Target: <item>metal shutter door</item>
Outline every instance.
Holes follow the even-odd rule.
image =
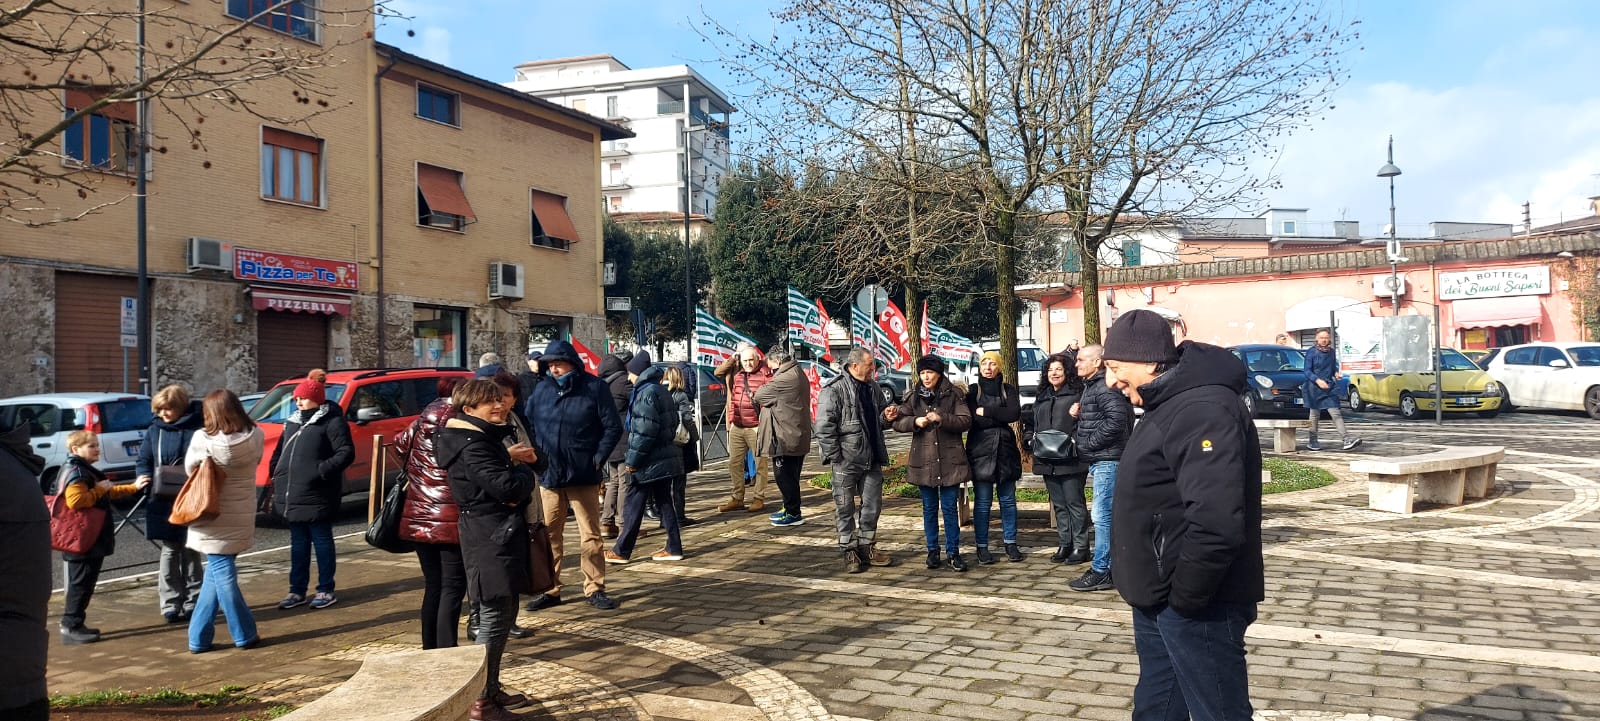
[[[314,368],[326,368],[329,351],[327,316],[295,312],[263,311],[257,314],[258,336],[257,354],[258,362],[258,389],[267,389],[284,380],[301,377]]]
[[[123,350],[120,345],[120,298],[137,296],[137,280],[131,277],[74,273],[56,273],[56,323],[55,334],[56,392],[88,391],[123,391]],[[136,349],[129,348],[127,354],[127,374],[129,390],[138,391],[138,357]]]

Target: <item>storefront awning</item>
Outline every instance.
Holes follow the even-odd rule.
[[[1540,323],[1543,315],[1538,295],[1467,299],[1451,301],[1450,306],[1455,328],[1479,328],[1530,325]]]
[[[252,286],[249,291],[254,309],[345,316],[350,314],[352,305],[351,298],[343,295],[310,293],[283,289]]]
[[[1331,315],[1361,317],[1370,317],[1370,310],[1364,301],[1341,296],[1324,296],[1307,299],[1292,306],[1285,312],[1284,330],[1291,332],[1329,327]]]

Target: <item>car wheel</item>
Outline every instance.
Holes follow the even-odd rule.
[[[1584,408],[1591,418],[1600,420],[1600,386],[1592,386],[1585,391],[1584,400]]]
[[[1367,404],[1361,396],[1359,390],[1353,384],[1349,389],[1348,394],[1349,408],[1355,412],[1361,412],[1367,409]]]
[[[881,405],[885,407],[894,403],[895,399],[895,395],[893,389],[885,385],[878,385]]]
[[[1509,412],[1515,409],[1512,403],[1507,387],[1502,383],[1497,382],[1500,391],[1501,399],[1500,410]]]
[[[1246,411],[1249,416],[1253,418],[1259,416],[1260,408],[1260,400],[1254,391],[1247,391],[1241,398]]]
[[[1420,412],[1416,402],[1410,393],[1405,393],[1400,396],[1399,403],[1399,408],[1401,416],[1408,420],[1417,420],[1420,416]]]

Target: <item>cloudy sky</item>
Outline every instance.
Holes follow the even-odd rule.
[[[1388,220],[1388,185],[1377,177],[1389,134],[1395,137],[1397,216],[1401,235],[1425,235],[1430,221],[1522,222],[1522,203],[1529,201],[1534,226],[1590,215],[1587,197],[1600,195],[1600,71],[1600,4],[1583,0],[1330,0],[1335,12],[1360,21],[1361,42],[1347,57],[1351,78],[1333,97],[1334,108],[1307,129],[1286,140],[1277,156],[1260,160],[1262,170],[1278,174],[1283,186],[1267,199],[1278,207],[1310,208],[1310,221],[1359,220],[1364,234],[1375,235]],[[740,89],[717,61],[718,53],[696,30],[707,15],[747,33],[764,34],[776,27],[767,15],[779,0],[589,0],[580,3],[516,0],[398,0],[392,6],[412,19],[387,21],[379,27],[379,40],[492,81],[511,81],[515,64],[531,60],[606,53],[635,68],[688,63],[728,93]]]

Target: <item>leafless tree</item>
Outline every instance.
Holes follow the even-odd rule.
[[[172,0],[120,0],[0,0],[0,211],[0,219],[27,226],[39,226],[79,219],[131,197],[131,178],[149,153],[164,154],[172,143],[205,149],[204,119],[225,112],[244,112],[278,124],[294,125],[347,104],[325,80],[324,71],[347,57],[339,48],[371,42],[372,16],[390,14],[383,0],[258,0],[243,5],[250,17],[225,16],[220,1],[201,4],[216,7],[212,12]],[[111,125],[103,158],[75,157],[63,150],[63,136],[93,117]],[[142,134],[138,105],[149,99],[148,115],[173,120],[167,135]],[[66,212],[52,200],[62,188],[90,202]],[[246,88],[266,84],[284,94],[245,92]],[[139,28],[144,28],[142,69]],[[259,25],[282,30],[277,33],[262,31]]]

